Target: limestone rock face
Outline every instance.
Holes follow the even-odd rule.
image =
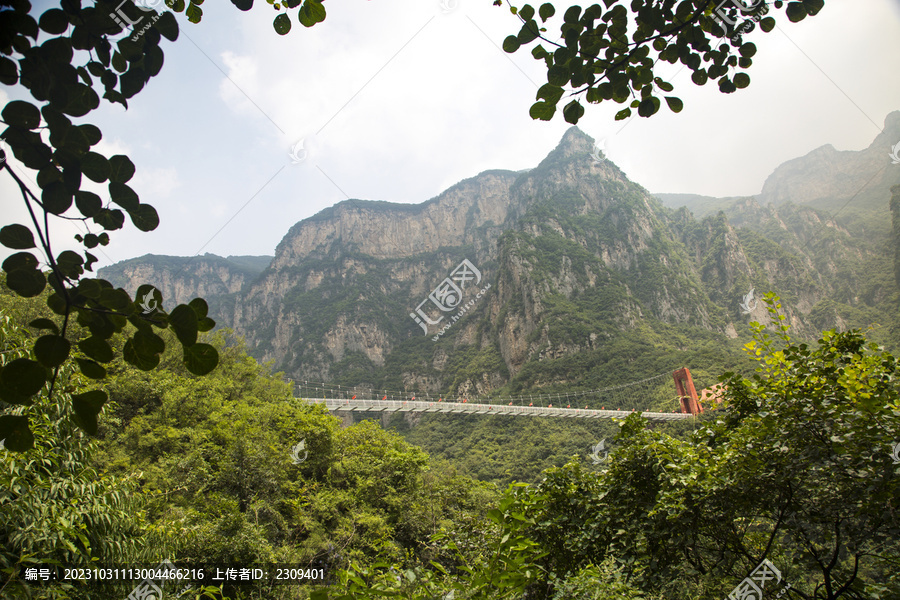
[[[811,336],[823,328],[849,325],[857,308],[875,312],[897,290],[868,276],[880,270],[878,227],[862,221],[846,225],[818,209],[821,202],[843,201],[855,181],[873,169],[888,137],[883,133],[866,151],[842,153],[826,147],[778,167],[758,199],[708,200],[728,208],[697,221],[687,209],[668,209],[596,151],[593,140],[573,127],[539,165],[525,172],[487,171],[459,183],[432,199],[416,205],[356,200],[342,202],[294,225],[279,244],[274,257],[193,258],[143,257],[115,265],[103,273],[133,292],[142,282],[157,285],[167,299],[183,303],[200,294],[210,302],[212,317],[244,337],[252,353],[295,380],[328,381],[431,392],[480,395],[507,385],[529,387],[576,382],[620,356],[610,349],[625,343],[650,348],[677,330],[689,338],[732,339],[746,337],[749,320],[768,323],[770,317],[760,298],[769,289],[782,296],[783,311],[800,334]],[[889,116],[889,127],[900,130],[900,112]],[[757,301],[741,308],[751,288]],[[865,244],[858,239],[861,230],[873,231]]]
[[[886,116],[884,128],[866,149],[859,151],[839,151],[829,144],[816,149],[804,156],[783,163],[768,177],[759,196],[761,204],[782,204],[786,202],[797,204],[826,201],[837,198],[850,198],[867,188],[885,190],[900,182],[900,174],[896,168],[885,168],[891,166],[890,154],[892,146],[900,142],[900,111],[895,111]]]

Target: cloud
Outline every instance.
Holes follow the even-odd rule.
[[[138,170],[129,185],[139,192],[142,202],[152,203],[158,199],[163,199],[171,197],[173,191],[183,186],[176,168],[170,167],[159,168],[155,167],[151,167]]]

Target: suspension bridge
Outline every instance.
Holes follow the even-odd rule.
[[[521,395],[498,398],[459,396],[447,397],[426,393],[420,395],[410,391],[378,390],[366,386],[351,387],[325,383],[304,381],[298,384],[300,398],[311,403],[323,404],[331,412],[400,412],[455,413],[490,415],[536,416],[562,418],[623,418],[637,411],[636,405],[646,406],[663,396],[676,409],[671,412],[640,411],[643,418],[656,421],[671,421],[692,418],[703,411],[689,369],[684,368],[671,372],[667,372],[641,380],[601,389]],[[672,395],[667,380],[668,376],[674,380],[677,396]]]

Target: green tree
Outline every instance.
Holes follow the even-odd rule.
[[[759,366],[751,378],[725,374],[728,394],[724,408],[705,415],[703,424],[690,441],[678,440],[652,429],[636,414],[622,422],[615,448],[600,471],[587,471],[575,463],[546,471],[544,481],[523,491],[508,493],[500,504],[532,524],[524,530],[501,523],[499,536],[523,535],[545,553],[534,562],[547,576],[542,586],[531,587],[541,597],[563,592],[588,576],[584,570],[611,560],[621,569],[623,582],[641,591],[671,598],[723,597],[765,559],[779,568],[792,597],[829,600],[840,598],[893,598],[900,592],[900,533],[896,518],[900,486],[900,469],[893,459],[900,436],[900,361],[856,332],[825,331],[815,347],[791,341],[775,297],[766,297],[776,328],[774,334],[754,323],[755,340],[746,347]]]
[[[763,33],[772,31],[776,24],[774,16],[761,17],[768,12],[767,3],[718,0],[646,1],[604,0],[603,5],[594,4],[586,9],[576,5],[565,10],[560,28],[562,42],[546,37],[546,28],[538,24],[536,17],[544,24],[554,17],[557,9],[550,3],[543,4],[537,11],[529,4],[511,10],[522,22],[521,31],[504,39],[503,50],[511,53],[540,39],[531,52],[534,59],[545,61],[548,82],[540,88],[529,112],[533,119],[551,120],[563,96],[574,97],[562,110],[568,123],[576,124],[585,112],[578,96],[593,105],[608,101],[630,105],[616,113],[616,120],[628,119],[635,108],[641,117],[650,117],[660,110],[662,95],[673,112],[681,112],[684,103],[678,97],[666,95],[674,91],[674,86],[656,75],[658,62],[681,63],[690,70],[693,83],[700,86],[717,79],[719,91],[727,94],[749,86],[750,78],[746,72],[756,52],[755,44],[743,41],[743,34],[752,30],[757,20]],[[783,1],[775,0],[774,8],[784,8],[789,21],[795,22],[816,14],[824,7],[824,0]]]
[[[30,566],[63,565],[74,568],[89,568],[94,560],[109,564],[132,564],[145,560],[161,540],[144,521],[144,500],[135,493],[138,487],[134,476],[119,477],[99,472],[91,464],[98,444],[84,439],[84,435],[73,425],[69,391],[50,397],[39,393],[32,405],[16,407],[4,419],[30,419],[33,424],[33,443],[29,450],[17,454],[0,448],[0,574],[0,597],[27,597],[64,598],[85,593],[73,583],[61,582],[35,587],[22,579],[22,568]],[[28,354],[33,340],[11,317],[8,310],[0,310],[0,365],[5,365]],[[79,375],[70,368],[60,371],[60,385],[68,390],[78,385]]]
[[[20,164],[36,173],[40,196],[31,191],[0,150],[0,170],[14,180],[30,217],[30,224],[11,223],[0,228],[0,244],[16,251],[2,262],[8,288],[23,298],[39,297],[49,285],[47,304],[55,315],[30,321],[29,325],[45,332],[34,344],[30,355],[5,363],[0,371],[0,400],[6,405],[29,406],[44,388],[52,401],[62,370],[73,365],[86,377],[102,381],[114,354],[110,339],[131,325],[122,353],[126,360],[143,370],[154,369],[166,344],[156,331],[171,327],[183,349],[184,364],[195,374],[209,373],[218,361],[214,347],[196,340],[199,333],[215,327],[201,298],[165,312],[160,293],[149,285],[141,286],[133,300],[127,292],[101,279],[87,276],[97,259],[90,250],[110,243],[109,233],[123,227],[126,212],[137,229],[150,232],[158,226],[157,210],[141,201],[128,183],[135,173],[135,166],[124,154],[107,157],[91,150],[103,137],[96,125],[72,123],[100,106],[99,88],[107,101],[126,105],[163,66],[162,36],[174,42],[179,30],[171,12],[153,13],[153,27],[139,35],[122,37],[124,21],[111,15],[127,16],[132,23],[140,11],[133,5],[98,0],[91,6],[68,0],[34,18],[29,0],[4,0],[0,5],[0,83],[24,86],[36,103],[13,99],[0,112],[5,129],[1,135]],[[97,434],[97,416],[108,397],[104,390],[93,389],[70,396],[77,424],[89,434]],[[57,219],[80,220],[90,233],[76,236],[85,251],[53,252],[49,224]],[[0,421],[0,438],[9,450],[24,451],[31,447],[30,419],[13,419],[4,414]],[[82,188],[85,179],[108,184],[108,196],[104,198]]]

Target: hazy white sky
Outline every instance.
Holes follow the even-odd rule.
[[[128,222],[99,257],[102,265],[144,254],[270,254],[292,224],[348,197],[408,203],[424,202],[460,180],[492,168],[517,170],[537,166],[569,127],[560,114],[550,123],[531,121],[527,111],[546,75],[526,48],[510,56],[498,49],[504,37],[518,30],[516,17],[484,0],[416,0],[357,0],[326,2],[327,21],[307,30],[296,22],[288,36],[277,36],[270,25],[277,12],[260,0],[252,11],[243,14],[227,2],[204,2],[202,23],[193,25],[177,14],[182,34],[174,45],[164,40],[165,66],[147,88],[130,101],[129,110],[105,104],[87,118],[104,132],[101,152],[128,154],[138,167],[132,187],[160,212],[161,226],[152,233],[140,233]],[[758,29],[744,38],[758,44],[749,88],[726,96],[713,85],[693,86],[688,69],[667,65],[685,110],[676,116],[665,107],[655,117],[615,123],[613,116],[621,105],[589,105],[579,127],[596,139],[609,138],[608,155],[633,180],[654,192],[689,192],[716,196],[753,195],[777,165],[829,142],[840,150],[864,149],[879,132],[889,111],[900,109],[900,51],[900,0],[828,0],[820,15],[793,25],[777,10],[778,29],[766,35]],[[8,175],[0,179],[2,222],[24,221],[22,202]],[[73,246],[74,225],[55,226],[56,251]],[[306,159],[294,165],[289,152],[302,138]],[[0,103],[23,96],[14,89],[0,90]],[[569,2],[554,2],[560,15]],[[548,32],[558,33],[558,17]],[[50,5],[36,2],[37,12]]]

